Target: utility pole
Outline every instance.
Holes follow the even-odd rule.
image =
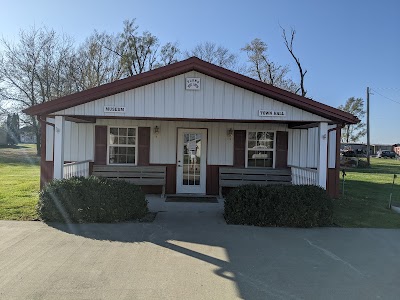
[[[370,90],[368,86],[367,88],[367,160],[368,168],[370,165]]]

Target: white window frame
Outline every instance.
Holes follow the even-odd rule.
[[[273,147],[272,152],[273,152],[273,162],[272,167],[263,167],[266,168],[275,169],[276,155],[276,130],[260,129],[250,129],[246,130],[246,145],[245,150],[246,148],[245,155],[245,168],[261,168],[259,167],[248,167],[248,150],[249,152],[248,145],[248,140],[249,132],[263,132],[274,133]],[[271,151],[271,150],[267,150],[270,151]]]
[[[126,166],[137,166],[138,156],[138,126],[128,126],[112,125],[108,125],[107,128],[107,165]],[[132,128],[136,130],[136,137],[135,135],[136,141],[135,146],[131,146],[131,147],[135,147],[135,163],[110,163],[109,151],[110,149],[110,128],[128,128],[126,129]],[[115,146],[122,146],[124,145],[115,144]]]

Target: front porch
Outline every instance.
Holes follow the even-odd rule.
[[[64,116],[55,116],[53,120],[48,117],[48,123],[53,124],[54,128],[43,123],[47,133],[51,138],[47,138],[46,153],[46,160],[53,158],[52,167],[52,178],[58,179],[79,176],[97,175],[113,178],[123,178],[144,186],[153,186],[145,192],[165,194],[186,193],[178,188],[179,183],[191,185],[201,182],[204,187],[192,193],[218,195],[224,185],[221,181],[221,170],[232,168],[239,170],[246,178],[233,186],[249,183],[267,184],[282,183],[317,185],[326,189],[332,186],[332,195],[336,193],[336,184],[329,183],[338,174],[336,160],[337,141],[341,129],[324,122],[308,124],[308,129],[304,124],[282,123],[266,123],[260,124],[220,122],[150,121],[119,119],[99,119],[84,123],[77,123],[78,119],[71,120]],[[136,152],[134,159],[137,164],[113,164],[110,155],[111,128],[133,128]],[[275,180],[277,175],[270,174],[267,179],[266,173],[282,172],[288,177]],[[266,138],[266,140],[250,140],[250,132]],[[162,176],[151,174],[156,169],[164,169]],[[255,167],[255,162],[258,166],[260,157],[268,167]],[[144,172],[145,176],[139,176],[132,174]],[[263,149],[259,150],[260,145],[268,145]],[[75,148],[70,145],[76,142]],[[193,169],[197,170],[189,173]]]
[[[231,188],[246,184],[259,184],[263,185],[276,184],[313,185],[318,185],[318,170],[309,168],[291,166],[288,168],[277,169],[265,168],[244,168],[220,167],[218,171],[219,176],[219,198],[223,200],[222,193],[222,188],[226,187]],[[162,166],[149,166],[145,167],[131,166],[111,166],[93,165],[88,159],[87,161],[68,163],[64,164],[63,169],[63,178],[66,179],[76,176],[77,177],[81,176],[86,177],[92,175],[105,177],[113,179],[121,179],[129,181],[142,186],[162,186],[161,198],[165,198],[165,187],[167,183],[166,168]]]

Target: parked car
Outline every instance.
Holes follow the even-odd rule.
[[[340,164],[341,166],[346,167],[354,167],[358,166],[359,160],[355,151],[351,150],[346,150],[341,153]]]
[[[346,150],[348,151],[343,151],[342,154],[342,156],[347,157],[357,157],[357,153],[356,155],[355,151],[351,150]]]
[[[377,153],[377,157],[380,158],[396,158],[396,153],[394,151],[384,150],[382,151],[380,151]]]

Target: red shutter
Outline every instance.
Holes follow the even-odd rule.
[[[100,126],[96,125],[95,128],[95,151],[94,164],[99,165],[106,165],[107,163],[107,126]]]
[[[235,130],[234,133],[234,161],[233,166],[236,167],[245,167],[245,161],[246,141],[246,131],[244,130]]]
[[[275,167],[278,168],[287,168],[288,146],[288,132],[281,131],[277,131],[276,134],[276,154]]]
[[[150,127],[139,127],[138,130],[138,152],[137,165],[140,166],[145,166],[149,165],[150,161]]]

